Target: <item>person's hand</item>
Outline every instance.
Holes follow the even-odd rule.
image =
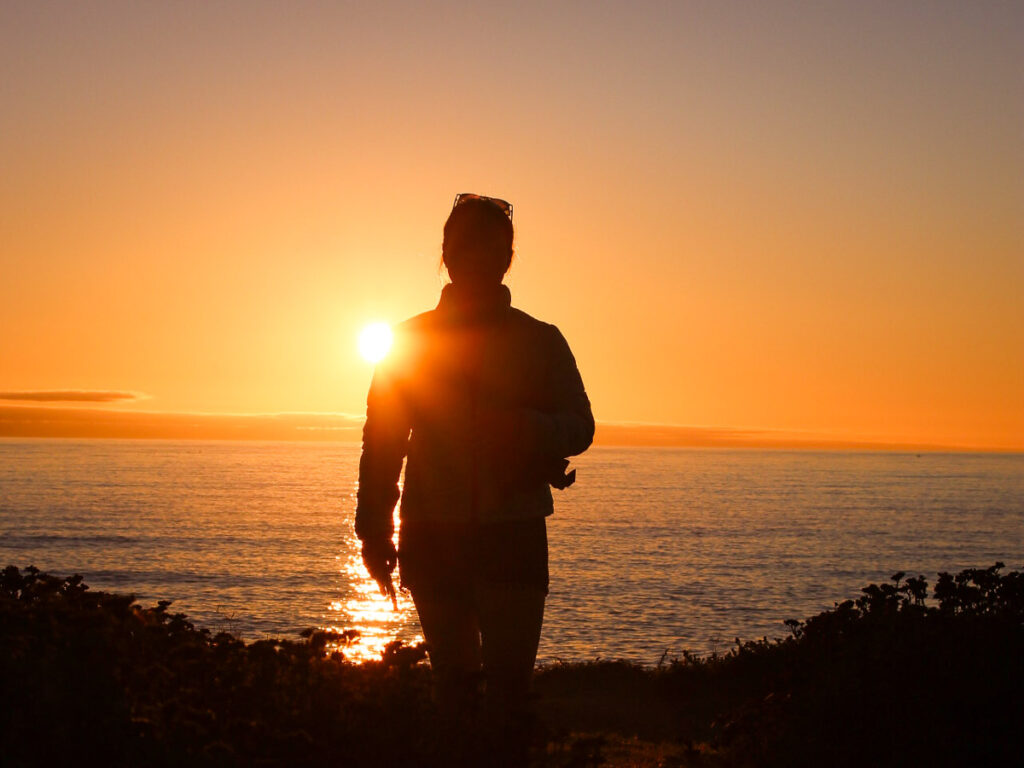
[[[382,538],[378,540],[370,539],[362,541],[362,558],[365,566],[371,577],[375,580],[383,595],[389,596],[396,611],[397,609],[397,595],[392,578],[392,574],[397,564],[397,551],[393,542],[390,538]]]

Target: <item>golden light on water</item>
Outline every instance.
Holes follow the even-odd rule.
[[[338,556],[343,584],[348,585],[347,594],[341,599],[331,602],[328,606],[328,626],[322,627],[340,633],[355,629],[359,634],[343,643],[328,644],[328,650],[340,650],[348,660],[356,662],[379,660],[386,646],[398,638],[412,644],[423,642],[423,636],[418,633],[411,637],[407,635],[409,624],[415,624],[417,618],[411,597],[407,593],[397,590],[397,611],[388,597],[383,595],[363,564],[358,541],[353,539],[347,550]],[[396,531],[399,525],[397,510],[394,514]],[[395,580],[397,587],[398,575],[396,571]]]
[[[358,551],[348,555],[342,567],[343,573],[351,585],[352,593],[347,599],[332,602],[328,609],[339,616],[337,623],[329,628],[340,632],[355,629],[360,634],[346,644],[337,646],[348,660],[359,662],[379,660],[385,647],[399,636],[400,632],[415,616],[412,601],[408,594],[398,591],[398,611],[394,610],[389,598],[381,594],[376,584],[366,571]],[[413,643],[422,642],[422,637],[418,635],[407,641]]]
[[[374,322],[364,327],[359,335],[358,344],[360,353],[364,359],[372,363],[377,363],[385,357],[390,349],[393,341],[393,335],[389,325],[382,322]]]

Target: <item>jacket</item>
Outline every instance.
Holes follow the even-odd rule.
[[[444,288],[437,307],[397,326],[391,353],[376,367],[368,395],[357,496],[356,533],[362,540],[392,535],[392,513],[399,498],[399,482],[403,459],[407,457],[400,512],[402,522],[487,523],[547,516],[554,511],[549,481],[554,470],[560,477],[565,458],[582,453],[592,443],[595,420],[572,352],[558,328],[511,307],[511,296],[504,284],[482,294],[451,283]]]

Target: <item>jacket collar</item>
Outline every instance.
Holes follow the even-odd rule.
[[[437,309],[442,315],[454,322],[479,323],[497,322],[506,316],[511,304],[511,295],[508,287],[503,284],[482,288],[474,286],[470,290],[464,285],[451,283],[443,287]]]

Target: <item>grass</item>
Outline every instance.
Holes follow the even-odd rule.
[[[534,680],[541,727],[527,758],[533,766],[813,766],[1013,765],[1024,751],[1019,725],[1024,719],[1024,574],[994,566],[940,575],[930,596],[925,579],[896,574],[890,583],[865,587],[861,596],[804,621],[790,621],[790,638],[740,643],[727,653],[701,659],[687,654],[652,669],[625,662],[559,664],[538,669]],[[15,766],[97,763],[112,766],[424,766],[494,764],[496,748],[484,728],[446,720],[433,704],[424,649],[393,643],[379,661],[357,665],[328,650],[331,634],[311,631],[302,641],[268,640],[246,643],[231,635],[198,628],[164,602],[143,608],[131,596],[91,591],[78,576],[63,578],[9,565],[0,576],[0,764]]]

